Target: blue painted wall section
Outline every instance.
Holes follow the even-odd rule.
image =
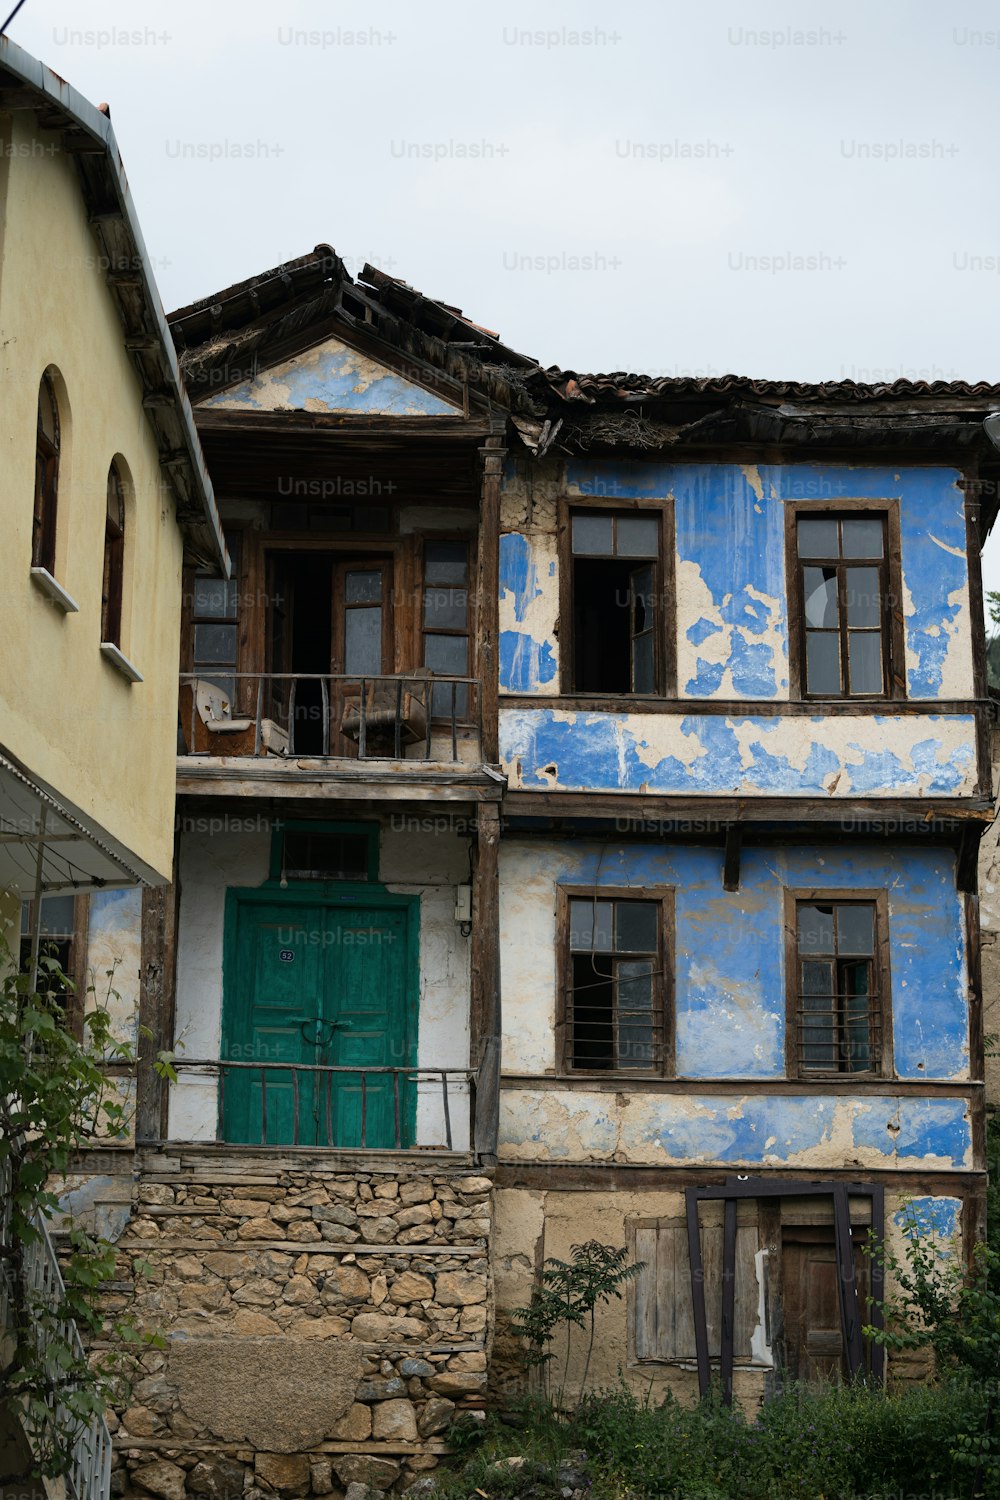
[[[726,658],[720,662],[717,650],[696,658],[695,669],[678,681],[679,694],[697,699],[719,693],[727,669],[731,674],[731,695],[768,700],[788,696],[788,646],[784,522],[786,500],[830,507],[845,499],[899,500],[906,664],[908,697],[919,699],[971,695],[965,518],[958,471],[940,467],[894,469],[882,466],[797,465],[748,467],[719,464],[676,465],[570,461],[566,467],[566,494],[606,498],[609,507],[632,498],[674,498],[679,590],[684,583],[685,565],[698,572],[699,614],[677,620],[677,632],[696,647],[725,631],[730,636]],[[508,672],[501,671],[501,690],[531,692],[550,679],[533,679],[523,662],[543,660],[545,641],[536,639],[519,654],[508,654]],[[536,538],[529,534],[505,537],[516,582],[502,580],[501,588],[529,587]],[[946,660],[954,632],[960,631],[962,693],[955,694],[946,678]]]
[[[888,891],[892,1026],[896,1074],[904,1079],[965,1079],[968,1075],[967,968],[962,904],[955,887],[955,857],[949,850],[877,846],[747,849],[743,853],[740,891],[722,890],[722,851],[705,847],[635,844],[612,848],[567,843],[558,850],[558,883],[582,887],[674,888],[677,948],[670,963],[675,982],[677,1075],[692,1078],[781,1078],[785,1072],[785,958],[783,896],[785,890]],[[908,1130],[923,1131],[920,1114],[911,1110]],[[906,1131],[900,1131],[899,1150],[907,1149]]]
[[[331,341],[268,370],[205,401],[204,406],[258,410],[338,411],[356,414],[423,415],[456,415],[457,408],[431,392],[336,340]]]
[[[774,743],[798,733],[806,721],[767,716],[734,719],[721,715],[658,716],[654,724],[637,703],[635,716],[543,708],[500,709],[500,754],[524,788],[724,795],[745,793],[827,795],[839,772],[845,772],[840,794],[966,795],[975,769],[975,724],[972,715],[871,716],[880,748],[863,744],[865,720],[853,719],[847,732],[842,718],[814,716],[808,720],[811,745],[798,765]],[[901,739],[919,734],[904,758]],[[680,754],[667,753],[664,743],[673,735]],[[517,647],[524,653],[546,650],[535,642]],[[739,741],[748,737],[748,765]],[[554,671],[550,657],[538,670]]]
[[[585,1125],[585,1160],[626,1159],[647,1164],[757,1166],[800,1164],[806,1170],[821,1169],[834,1159],[863,1160],[869,1165],[906,1168],[917,1163],[943,1170],[964,1170],[971,1164],[971,1128],[964,1099],[916,1099],[911,1097],[857,1098],[817,1093],[797,1095],[631,1095],[602,1107],[599,1095],[578,1094],[561,1097],[519,1089],[501,1116],[500,1144],[521,1158],[560,1161],[580,1158],[573,1137]]]
[[[894,1214],[893,1221],[907,1240],[932,1235],[944,1251],[959,1232],[961,1216],[961,1200],[951,1197],[929,1197],[923,1196],[910,1199],[903,1208]]]

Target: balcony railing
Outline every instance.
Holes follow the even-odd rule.
[[[280,1062],[182,1058],[177,1059],[177,1069],[185,1084],[198,1081],[199,1074],[207,1082],[218,1080],[218,1141],[234,1144],[376,1150],[420,1149],[473,1151],[477,1074],[471,1069],[377,1066],[366,1067]]]
[[[64,1478],[68,1500],[106,1500],[110,1493],[112,1442],[104,1417],[93,1417],[88,1424],[78,1424],[73,1443],[72,1462]],[[44,1221],[36,1216],[37,1238],[22,1247],[25,1292],[33,1305],[55,1309],[65,1301],[65,1289],[54,1248]],[[11,1209],[11,1172],[9,1160],[0,1164],[0,1242],[6,1250],[0,1269],[0,1338],[10,1330],[15,1301],[12,1270],[8,1253],[12,1248]],[[69,1344],[75,1359],[84,1360],[84,1350],[75,1323],[69,1319],[56,1322],[53,1331],[59,1340]],[[73,1422],[54,1390],[47,1399],[51,1420],[64,1433],[73,1431]],[[47,1321],[42,1319],[34,1326],[39,1355],[45,1354]]]
[[[467,758],[477,759],[479,739],[477,679],[417,671],[404,674],[367,676],[307,673],[212,673],[205,671],[180,674],[180,750],[186,755],[318,757],[372,759],[461,760],[465,747],[474,747]]]

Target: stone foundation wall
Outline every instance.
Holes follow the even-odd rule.
[[[135,1308],[144,1324],[166,1336],[166,1350],[147,1354],[128,1404],[116,1414],[115,1494],[134,1500],[153,1494],[165,1500],[227,1500],[247,1493],[338,1496],[352,1481],[383,1490],[404,1488],[436,1465],[455,1412],[483,1407],[492,1325],[490,1258],[492,1182],[463,1166],[395,1160],[353,1171],[295,1157],[238,1159],[216,1149],[141,1159],[133,1211],[119,1242],[122,1255],[111,1303]],[[148,1275],[135,1277],[130,1268],[137,1257],[148,1265]]]

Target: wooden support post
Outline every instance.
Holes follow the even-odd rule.
[[[477,808],[477,840],[474,863],[471,952],[470,1064],[482,1069],[477,1092],[476,1117],[476,1151],[495,1158],[498,1129],[501,1020],[499,954],[499,905],[498,868],[500,821],[496,805],[481,802]]]
[[[709,1393],[711,1376],[708,1340],[703,1264],[702,1260],[697,1189],[686,1189],[685,1196],[694,1327],[700,1399]]]
[[[737,1209],[736,1199],[725,1200],[724,1219],[722,1280],[722,1307],[720,1365],[723,1399],[727,1405],[732,1403],[734,1354]]]
[[[482,451],[483,463],[478,549],[477,592],[478,636],[478,674],[480,682],[481,759],[488,764],[497,764],[499,760],[498,722],[499,658],[498,644],[499,632],[499,555],[500,499],[503,463],[506,452],[503,436],[486,438]]]
[[[154,1066],[157,1053],[171,1045],[172,1031],[176,905],[176,887],[170,886],[143,890],[142,895],[139,1019],[140,1032],[137,1051],[136,1106],[135,1128],[137,1144],[161,1140],[166,1132],[166,1089]]]
[[[849,1378],[856,1379],[863,1373],[863,1349],[860,1312],[851,1228],[848,1192],[845,1185],[838,1183],[833,1188],[834,1219],[843,1344]]]

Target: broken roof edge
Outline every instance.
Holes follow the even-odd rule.
[[[147,252],[110,116],[101,111],[55,72],[8,38],[0,33],[0,75],[5,74],[38,96],[39,109],[51,108],[67,118],[67,124],[54,129],[74,127],[101,144],[107,180],[118,206],[130,245],[131,263],[140,275],[145,317],[158,341],[164,379],[183,446],[181,454],[171,452],[171,435],[160,428],[162,408],[148,408],[146,413],[156,434],[162,462],[177,503],[178,525],[197,556],[219,563],[228,578],[231,568],[218,509],[173,342]],[[200,515],[185,514],[191,504],[175,482],[174,468],[179,463],[185,470]],[[154,390],[140,359],[133,358],[146,394],[162,395],[162,387]],[[86,179],[79,177],[81,192],[86,195]]]

